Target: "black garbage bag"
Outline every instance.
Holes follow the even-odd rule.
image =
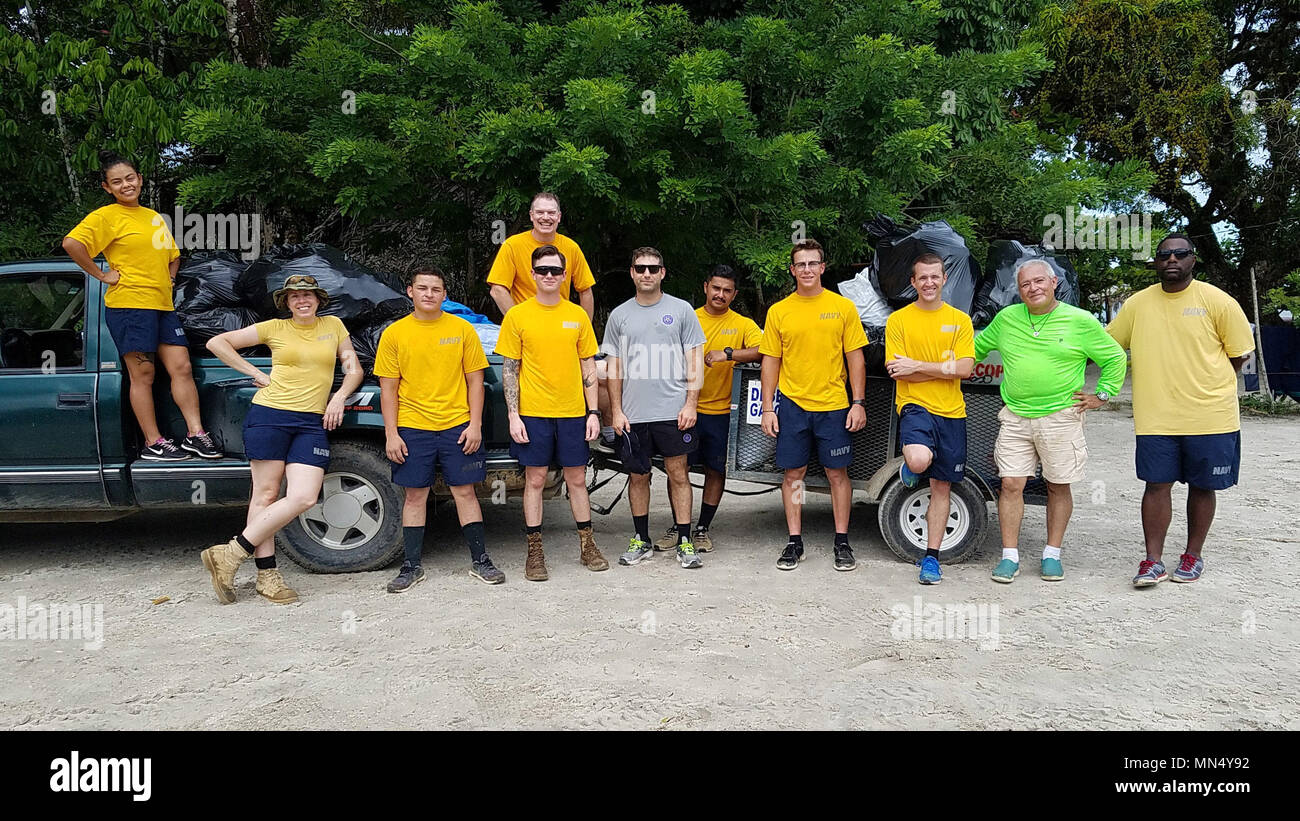
[[[379,341],[384,330],[401,316],[383,318],[365,325],[351,332],[351,341],[360,364],[366,373],[372,374],[376,358]]]
[[[237,282],[237,291],[243,304],[252,308],[260,317],[269,318],[278,316],[272,297],[288,277],[298,274],[312,275],[330,297],[330,303],[319,313],[339,317],[352,332],[385,319],[394,319],[410,312],[411,304],[398,277],[390,273],[374,271],[355,262],[344,252],[323,244],[277,246],[247,267]]]
[[[900,308],[915,300],[916,293],[910,282],[913,261],[920,255],[929,252],[937,254],[943,259],[948,278],[943,294],[944,301],[967,313],[971,311],[980,280],[980,267],[970,253],[963,238],[945,221],[940,220],[924,223],[911,232],[898,228],[886,217],[881,216],[863,226],[875,240],[875,255],[872,267],[872,282],[894,309]]]
[[[989,273],[976,296],[972,318],[974,327],[981,328],[986,326],[1001,309],[1020,302],[1015,272],[1021,263],[1034,259],[1041,259],[1051,267],[1057,276],[1056,299],[1077,306],[1079,302],[1078,276],[1068,258],[1049,252],[1040,245],[1026,245],[1014,240],[997,240],[990,244]]]
[[[240,329],[254,324],[260,320],[253,311],[242,307],[217,307],[199,311],[177,311],[177,317],[185,330],[190,347],[197,349],[203,348],[207,341],[222,333]]]
[[[864,356],[867,374],[869,376],[889,376],[885,366],[886,359],[885,348],[885,326],[863,326],[869,343],[864,350]]]
[[[237,281],[249,264],[233,251],[199,251],[189,256],[178,269],[175,282],[174,299],[174,310],[190,313],[197,313],[216,308],[233,308],[239,306],[240,300],[236,286]]]

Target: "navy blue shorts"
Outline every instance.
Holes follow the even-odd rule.
[[[117,308],[105,307],[105,320],[120,355],[137,352],[150,353],[156,352],[160,344],[188,346],[188,340],[175,312],[149,309]]]
[[[1171,435],[1138,435],[1135,458],[1138,478],[1148,483],[1165,483],[1182,482],[1196,488],[1208,490],[1224,490],[1237,484],[1240,464],[1240,431],[1228,433],[1177,436]]]
[[[694,429],[700,445],[691,458],[691,464],[702,464],[709,469],[722,474],[726,473],[727,450],[731,414],[701,414],[697,415],[697,421]]]
[[[819,461],[824,468],[845,468],[852,462],[851,435],[845,426],[849,408],[827,411],[805,411],[788,397],[782,396],[777,407],[778,429],[775,458],[777,466],[783,469],[795,469],[807,466],[815,439]]]
[[[245,456],[250,460],[277,461],[302,464],[328,469],[330,457],[330,445],[323,424],[323,414],[282,410],[252,403],[244,420],[243,437]]]
[[[617,442],[623,466],[628,473],[650,474],[653,456],[673,457],[691,454],[697,450],[699,442],[695,426],[684,431],[679,429],[676,420],[630,424],[631,436],[618,435]]]
[[[905,445],[923,445],[929,448],[934,456],[926,475],[936,480],[960,483],[964,478],[964,471],[967,455],[966,419],[945,417],[933,414],[918,405],[909,403],[902,408],[899,418],[900,444]]]
[[[466,455],[457,440],[469,424],[465,423],[443,431],[434,431],[404,427],[398,427],[398,433],[406,444],[408,454],[403,464],[392,464],[392,481],[399,486],[411,488],[424,488],[433,486],[437,471],[441,467],[444,483],[449,486],[469,485],[484,481],[486,477],[484,453],[481,446],[476,452]]]
[[[589,459],[589,448],[586,438],[586,416],[557,418],[521,416],[530,441],[526,445],[511,441],[510,453],[522,466],[547,467],[556,464],[562,467],[587,466]]]

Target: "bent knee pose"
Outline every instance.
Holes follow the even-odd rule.
[[[836,570],[851,571],[857,566],[847,537],[853,490],[846,470],[852,459],[851,434],[865,427],[866,372],[863,351],[868,342],[853,302],[822,287],[821,276],[825,269],[824,248],[814,240],[804,240],[792,246],[790,272],[795,281],[795,291],[769,309],[761,343],[762,427],[764,434],[776,438],[776,464],[784,470],[782,497],[789,534],[788,541],[777,562],[778,569],[793,570],[804,557],[801,510],[807,466],[814,442],[831,489],[835,536],[833,549]],[[852,401],[845,389],[846,377],[851,386]],[[779,408],[775,406],[778,386],[780,391]]]
[[[1085,411],[1099,407],[1122,388],[1127,362],[1123,351],[1089,312],[1056,300],[1057,277],[1046,261],[1032,260],[1019,265],[1015,275],[1022,303],[1003,308],[975,340],[976,356],[982,360],[993,349],[1001,351],[1004,378],[999,390],[1005,406],[999,413],[1000,426],[994,450],[1000,478],[998,512],[1003,549],[1002,558],[991,573],[995,582],[1010,583],[1019,573],[1018,541],[1023,513],[1023,489],[1040,467],[1048,490],[1046,539],[1040,562],[1040,577],[1048,582],[1064,579],[1061,554],[1066,528],[1073,509],[1071,485],[1082,480],[1087,457],[1084,421]],[[1086,365],[1090,358],[1102,369],[1095,394],[1083,393]]]
[[[403,512],[404,561],[397,577],[387,584],[388,593],[403,592],[425,579],[421,558],[429,492],[439,469],[455,501],[459,521],[472,561],[470,574],[488,584],[504,583],[505,575],[494,566],[485,549],[483,517],[474,485],[486,479],[481,427],[484,392],[484,370],[489,367],[473,325],[441,310],[446,297],[445,278],[437,268],[422,268],[412,275],[406,291],[413,304],[413,313],[385,328],[378,345],[374,373],[380,380],[387,455],[392,463],[392,482],[405,488]]]
[[[1202,550],[1215,514],[1216,492],[1237,485],[1240,460],[1240,426],[1236,375],[1255,343],[1242,307],[1226,292],[1194,278],[1195,251],[1187,236],[1172,233],[1158,245],[1155,265],[1161,281],[1131,296],[1106,330],[1131,354],[1137,477],[1146,483],[1141,509],[1146,553],[1132,582],[1137,587],[1151,587],[1169,577],[1163,562],[1164,542],[1172,516],[1171,490],[1175,481],[1188,484],[1186,547],[1172,576],[1175,582],[1196,582],[1204,570]]]
[[[927,252],[913,262],[911,282],[918,295],[915,302],[889,315],[886,328],[886,369],[896,383],[895,398],[904,462],[900,467],[900,479],[907,487],[916,487],[923,476],[928,478],[931,495],[927,512],[927,550],[920,564],[920,584],[935,584],[941,581],[939,554],[949,521],[951,485],[963,481],[967,450],[965,405],[960,381],[971,374],[975,355],[971,319],[967,314],[943,301],[942,288],[948,279],[941,256]]]
[[[591,322],[583,309],[561,298],[561,283],[565,281],[566,257],[553,245],[543,245],[532,252],[531,263],[537,295],[509,309],[503,321],[495,352],[503,357],[503,388],[508,409],[512,456],[525,468],[524,509],[527,546],[525,578],[534,582],[549,579],[542,543],[542,495],[550,465],[561,466],[580,543],[579,562],[593,572],[607,570],[609,565],[595,544],[585,477],[590,442],[599,435],[600,428],[594,356],[598,348]]]
[[[105,321],[128,372],[130,404],[145,441],[139,458],[150,461],[179,461],[191,455],[218,460],[222,455],[202,425],[197,388],[193,379],[187,339],[173,308],[173,282],[179,266],[179,250],[166,224],[158,213],[138,203],[144,180],[133,163],[110,152],[101,152],[103,187],[116,201],[91,213],[65,237],[61,246],[86,273],[110,286],[105,291]],[[180,445],[162,435],[158,425],[152,387],[159,362],[169,375],[172,396],[186,421],[187,433]],[[101,272],[92,258],[102,252],[110,270]]]
[[[285,583],[275,564],[274,535],[283,527],[316,504],[330,456],[327,433],[341,423],[346,398],[360,385],[363,375],[346,329],[337,317],[316,315],[328,302],[328,296],[312,276],[294,275],[273,296],[277,309],[291,313],[288,319],[275,319],[218,335],[208,342],[208,349],[230,367],[251,377],[260,389],[253,397],[243,428],[245,454],[250,462],[253,483],[246,528],[227,543],[211,546],[200,554],[219,601],[224,604],[235,602],[234,578],[242,562],[254,555],[257,569],[256,591],[277,605],[297,602],[298,594]],[[267,345],[272,351],[272,373],[268,376],[237,353],[238,349]],[[343,364],[344,377],[341,387],[331,396],[336,360]],[[280,486],[287,481],[285,496],[279,497]]]

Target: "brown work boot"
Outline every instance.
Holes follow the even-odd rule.
[[[233,585],[235,574],[240,566],[250,555],[232,538],[229,542],[212,546],[200,552],[204,567],[210,572],[213,587],[219,601],[224,605],[237,601]]]
[[[278,568],[258,569],[256,585],[256,592],[275,604],[291,604],[299,601],[298,593],[286,585]]]
[[[582,565],[593,571],[603,571],[609,569],[609,564],[598,549],[594,541],[593,532],[591,526],[578,530],[580,538],[580,557]]]
[[[544,581],[549,578],[547,570],[545,565],[541,533],[527,533],[527,540],[528,547],[525,572],[525,579],[532,581]]]

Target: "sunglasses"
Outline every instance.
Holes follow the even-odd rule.
[[[295,275],[288,278],[284,283],[284,287],[289,287],[294,285],[305,284],[314,287],[319,287],[317,281],[313,276],[307,275]]]
[[[1160,250],[1155,253],[1156,260],[1167,260],[1172,256],[1180,260],[1185,259],[1186,257],[1195,253],[1194,249],[1184,248],[1171,250]]]
[[[634,264],[633,267],[636,273],[643,273],[658,274],[663,268],[663,266],[658,264],[650,264],[646,265],[638,264]]]
[[[534,266],[533,271],[536,276],[547,277],[553,277],[562,278],[564,275],[564,268],[557,266]]]

